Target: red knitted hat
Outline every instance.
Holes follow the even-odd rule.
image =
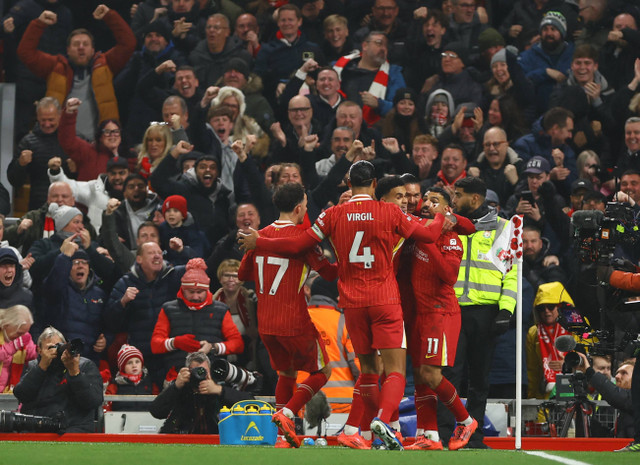
[[[175,208],[179,210],[182,214],[184,219],[186,219],[188,211],[187,207],[187,203],[186,199],[182,196],[178,195],[173,195],[166,198],[163,203],[162,210],[163,216],[169,208]]]
[[[207,266],[205,262],[202,258],[194,258],[189,261],[186,266],[186,271],[181,280],[182,288],[209,289],[210,279],[206,272]]]
[[[135,346],[124,344],[120,349],[117,354],[117,362],[118,368],[121,373],[124,373],[124,369],[128,361],[133,358],[139,358],[144,365],[144,359],[142,353]]]

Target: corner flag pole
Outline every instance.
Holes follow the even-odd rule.
[[[522,348],[523,344],[522,329],[523,322],[522,309],[522,265],[523,263],[522,254],[517,260],[517,291],[516,314],[516,414],[515,419],[516,423],[515,450],[521,450],[522,432]]]
[[[522,238],[522,216],[518,216],[516,222],[520,233],[515,234],[515,242],[517,245],[515,256],[517,264],[517,288],[516,311],[516,386],[515,445],[515,450],[521,450],[522,446],[522,364],[523,336],[522,329],[523,324],[522,301],[522,275],[523,261]],[[517,218],[514,215],[513,221]]]

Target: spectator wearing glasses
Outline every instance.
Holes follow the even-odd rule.
[[[362,51],[356,51],[338,59],[334,66],[340,77],[342,90],[346,95],[347,99],[353,101],[362,106],[364,119],[369,126],[373,125],[389,112],[393,107],[393,99],[398,89],[406,87],[401,67],[388,62],[388,40],[384,33],[372,30],[362,41]]]
[[[523,163],[516,152],[509,145],[506,133],[501,127],[492,127],[484,133],[483,150],[468,171],[470,176],[479,177],[485,181],[487,188],[492,190],[498,195],[501,205],[505,205],[508,199],[513,193],[516,185],[519,179],[518,172],[523,169]]]
[[[107,163],[111,158],[119,156],[122,145],[121,125],[118,120],[110,119],[102,121],[98,127],[98,137],[94,143],[88,142],[76,134],[76,127],[75,120],[78,113],[78,109],[82,103],[80,99],[74,97],[69,99],[63,112],[58,130],[58,139],[62,148],[77,165],[77,181],[89,181],[97,178],[101,174],[107,172]]]
[[[45,320],[44,325],[55,325],[63,330],[69,339],[81,338],[85,344],[81,355],[93,361],[98,365],[104,357],[108,343],[112,342],[112,335],[106,331],[104,319],[105,309],[108,296],[102,287],[103,281],[92,269],[90,255],[73,241],[64,241],[49,273],[44,282],[43,289],[47,296],[47,305],[43,307],[42,315]],[[114,282],[104,284],[110,287]]]
[[[252,56],[245,48],[241,39],[231,33],[229,21],[227,17],[221,14],[213,14],[207,20],[205,28],[205,39],[199,42],[189,55],[189,61],[194,67],[197,78],[201,86],[206,87],[215,85],[224,72],[227,62],[233,58],[239,58],[245,61],[249,66],[252,62]]]
[[[555,387],[556,375],[562,373],[562,369],[565,353],[557,350],[554,343],[559,336],[571,334],[558,323],[559,307],[566,305],[573,307],[574,303],[564,286],[559,282],[552,282],[539,285],[534,302],[534,318],[535,324],[530,327],[527,335],[526,342],[528,389],[528,398],[545,399],[549,398]]]
[[[431,77],[425,81],[422,91],[426,93],[430,93],[440,89],[448,91],[452,96],[454,100],[454,105],[458,105],[462,103],[471,102],[480,105],[482,98],[482,85],[473,79],[473,78],[466,68],[468,57],[468,48],[461,42],[452,42],[444,45],[441,57],[441,73]]]

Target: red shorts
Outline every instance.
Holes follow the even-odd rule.
[[[312,373],[321,370],[329,361],[324,344],[315,327],[311,327],[306,333],[294,336],[282,336],[262,334],[261,338],[269,354],[271,366],[276,371],[300,370]]]
[[[344,312],[346,326],[353,344],[356,354],[368,354],[377,349],[406,348],[406,339],[404,329],[402,309],[399,304],[352,308],[347,308]]]
[[[409,343],[409,352],[411,356],[413,366],[427,365],[436,366],[454,366],[456,351],[461,325],[461,314],[457,313],[424,313],[416,315],[415,325]]]

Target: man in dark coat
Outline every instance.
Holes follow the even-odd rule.
[[[58,356],[56,344],[67,342],[63,335],[53,327],[49,327],[38,337],[38,358],[29,362],[25,372],[13,393],[22,405],[21,412],[25,414],[58,417],[62,416],[63,432],[71,432],[89,433],[96,432],[95,422],[97,410],[103,404],[103,390],[102,379],[97,367],[93,362],[78,355],[72,355],[68,349]]]

